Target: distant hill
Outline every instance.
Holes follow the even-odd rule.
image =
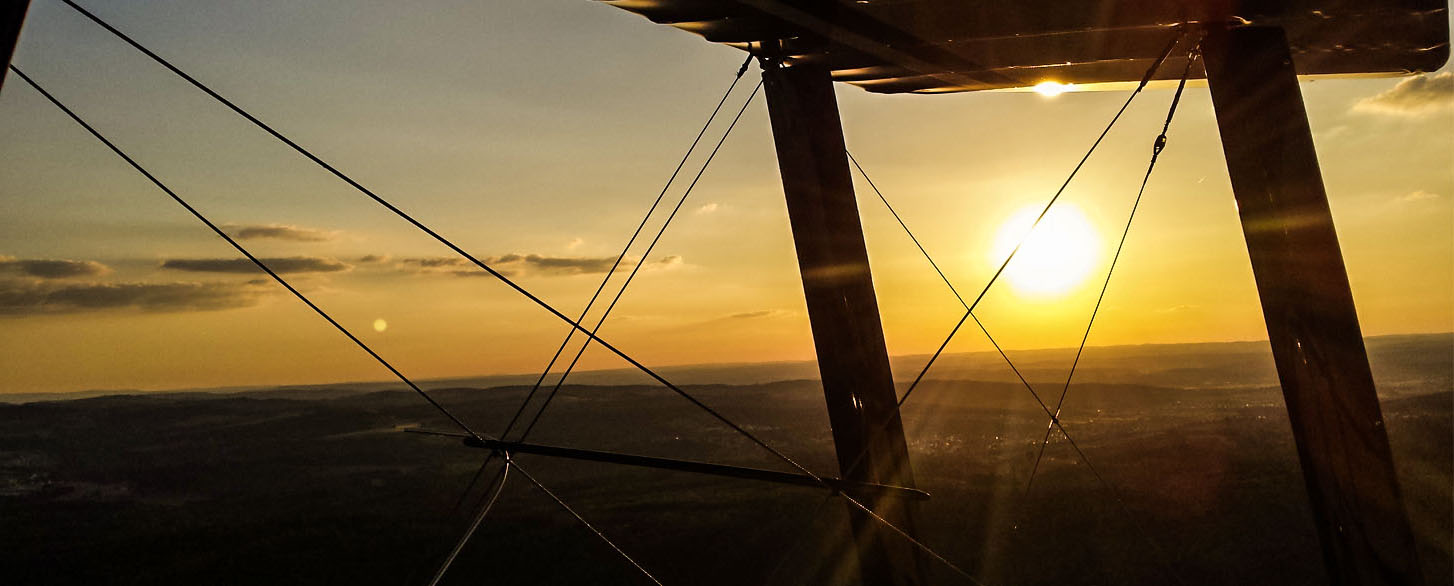
[[[1075,376],[1077,382],[1130,384],[1180,388],[1245,388],[1278,385],[1277,376],[1267,341],[1106,346],[1086,348]],[[1397,394],[1406,386],[1454,386],[1454,333],[1370,337],[1365,340],[1381,393]],[[790,380],[818,380],[819,374],[814,361],[709,364],[666,366],[655,370],[675,383],[685,385],[721,384],[744,385]],[[944,354],[925,377],[931,380],[968,380],[994,382],[1017,382],[999,354],[989,352]],[[397,381],[368,381],[326,384],[267,387],[231,387],[158,392],[240,393],[275,392],[286,393],[293,398],[322,398],[401,388]],[[1008,351],[1021,373],[1033,382],[1063,382],[1074,356],[1074,348]],[[426,388],[485,388],[533,384],[537,373],[433,379],[420,382]],[[650,379],[635,369],[625,368],[574,372],[569,382],[581,385],[620,385],[653,384]],[[62,394],[22,394],[0,395],[0,404],[142,393],[135,390],[97,390]],[[929,355],[904,355],[891,358],[896,379],[906,384],[921,370]]]

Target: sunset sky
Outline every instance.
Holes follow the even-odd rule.
[[[593,1],[260,2],[91,0],[85,5],[481,258],[488,258],[566,314],[576,316],[741,64],[743,53]],[[0,344],[0,393],[312,383],[386,379],[389,374],[279,287],[13,75],[0,98]],[[449,255],[449,251],[54,0],[35,0],[13,61],[262,257],[285,259],[286,276],[405,372],[417,378],[532,372],[541,368],[569,327]],[[1052,99],[1027,92],[881,96],[840,84],[838,94],[848,146],[963,293],[976,294],[999,262],[1010,220],[1048,199],[1127,94],[1119,91],[1068,93]],[[1454,76],[1448,69],[1416,78],[1315,80],[1302,87],[1365,335],[1454,331]],[[601,333],[647,365],[812,359],[813,350],[766,112],[758,95]],[[1205,84],[1189,87],[1094,329],[1091,345],[1266,339],[1265,331]],[[1078,342],[1173,93],[1159,88],[1141,95],[1062,200],[1082,238],[1069,240],[1079,279],[1048,291],[1024,281],[997,284],[977,312],[1005,347],[1020,349],[1073,346]],[[865,183],[858,192],[890,353],[931,353],[960,315],[960,307]],[[988,350],[982,334],[965,329],[948,351]],[[593,349],[585,367],[621,368],[621,360]],[[735,110],[759,78],[754,66],[727,107]]]

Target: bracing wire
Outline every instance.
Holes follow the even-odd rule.
[[[1000,356],[1050,420],[1051,429],[1058,429],[1101,486],[1110,492],[1129,519],[1130,514],[1119,494],[1093,463],[1066,429],[1063,424],[1039,395],[976,315],[965,304],[966,311],[956,328],[968,318],[974,321]],[[963,306],[964,300],[958,294],[952,283],[941,270],[902,218],[868,175],[861,165],[849,154],[850,159],[863,177],[926,259]],[[855,468],[868,451],[863,450],[857,456],[849,468]],[[1164,139],[1158,138],[1158,144],[1164,144]],[[1174,102],[1179,98],[1179,92]]]
[[[1088,469],[1102,486],[1113,494],[1117,494],[1113,486],[1108,482],[1070,434],[1056,414],[1045,404],[1043,400],[983,324],[976,316],[972,316],[977,325],[1026,390],[1030,393],[1038,405],[1049,418],[1051,425],[1058,430]]]
[[[1025,489],[1028,494],[1048,444],[1052,430],[1058,428],[1071,446],[1084,461],[1084,453],[1066,433],[1059,416],[1075,372],[1107,290],[1152,173],[1160,155],[1167,142],[1167,134],[1183,93],[1192,67],[1198,55],[1200,42],[1190,50],[1184,71],[1172,100],[1161,132],[1154,141],[1152,154],[1113,257],[1081,341],[1063,387],[1049,426],[1041,443]],[[1096,468],[1086,461],[1087,467],[1104,487],[1110,492],[1112,498],[1131,522],[1133,527],[1157,553],[1157,558],[1164,560],[1165,554],[1157,543],[1149,538],[1130,512],[1118,490],[1107,482]],[[1179,574],[1167,567],[1168,573],[1179,583],[1184,583]]]
[[[658,586],[662,586],[661,582],[639,563],[631,557],[597,528],[590,523],[558,496],[506,455],[507,465],[515,468],[529,481],[558,504],[562,508],[604,542],[620,556],[626,560],[645,577]]]
[[[768,574],[762,582],[764,586],[770,586],[775,583],[776,578],[786,564],[787,560],[793,558],[806,541],[810,531],[817,523],[819,517],[828,504],[837,493],[830,492],[821,499],[808,516],[808,521],[797,532],[788,549],[784,550]]]
[[[843,493],[842,495],[846,501],[906,540],[912,546],[924,552],[969,582],[978,586],[986,586],[986,585],[931,548],[881,516],[870,508],[855,499],[850,495]]]
[[[1156,61],[1152,63],[1138,85],[1131,93],[1089,148],[1031,225],[1030,232],[1035,228],[1048,212],[1121,117],[1135,98],[1146,86],[1177,44],[1181,41],[1186,32],[1182,29],[1166,46]],[[1022,246],[1029,233],[1028,230],[999,266],[967,309],[967,313],[953,329],[928,360],[899,400],[900,407],[915,390],[952,340],[968,317],[983,299]]]
[[[1058,428],[1088,468],[1107,489],[1112,486],[1107,482],[1049,407],[1039,395],[976,315],[969,311],[967,305],[952,284],[918,240],[904,221],[894,209],[892,205],[868,176],[866,172],[850,154],[850,158],[860,173],[901,226],[918,247],[921,253],[936,271],[954,295],[966,309],[965,317],[960,318],[959,326],[967,319],[972,319],[1031,396],[1050,419],[1052,427]],[[866,454],[865,450],[859,454],[850,468],[856,467],[859,462]]]
[[[473,489],[479,482],[495,454],[492,452],[486,456],[471,478],[464,489],[451,507],[447,516],[452,516],[457,513],[467,500]]]
[[[134,159],[12,63],[8,68],[59,109],[181,206],[293,295],[355,344],[466,433],[478,439],[484,439],[466,424],[380,355],[330,315],[205,216]]]
[[[1052,412],[1039,395],[983,324],[976,316],[974,320],[998,353],[1048,417],[1053,428],[1058,430],[1101,487],[1108,492],[1121,510],[1125,518],[1135,524],[1135,519],[1116,488],[1108,481],[1066,429],[1056,413]],[[1142,539],[1156,547],[1151,539],[1136,525]],[[1178,583],[1182,579],[1174,571],[1169,571]]]
[[[748,68],[752,58],[750,54],[737,72],[732,81],[691,143],[611,267],[586,304],[576,321],[584,321],[602,292],[662,201],[665,195],[700,142]],[[570,329],[565,337],[499,436],[507,437],[536,394],[575,334],[576,329]],[[451,508],[451,515],[458,512],[495,456],[495,452],[491,452],[484,460]]]
[[[751,63],[752,55],[750,54],[739,68],[731,83],[679,161],[675,168],[605,276],[586,304],[577,321],[584,321],[597,300],[657,209],[668,191],[708,130]],[[500,437],[505,438],[511,431],[576,333],[576,329],[569,329],[564,339],[519,407],[507,424]]]
[[[896,210],[872,180],[852,153],[845,150],[846,155],[873,191],[905,232],[961,305],[968,311],[969,307],[950,280],[914,234]]]
[[[972,317],[983,331],[984,326],[972,313],[1022,246],[1027,235],[1020,240],[988,281],[972,303],[967,304],[951,282],[913,234],[900,216],[850,153],[846,153],[851,161],[928,261],[965,309],[965,313],[929,359],[897,402],[897,406],[901,408],[966,321]],[[1031,225],[1032,230],[1041,221],[1128,108],[1130,104],[1145,87],[1185,34],[1184,29],[1168,43],[1155,62],[1149,67],[1142,80],[1127,98]],[[919,548],[972,583],[981,584],[978,580],[927,546],[917,540],[858,501],[845,494],[845,499]],[[1064,429],[1055,414],[1049,413],[1049,409],[1024,379],[1020,377],[1037,401],[1052,419],[1052,426],[1059,427],[1084,461],[1095,473],[1102,484],[1108,484]],[[857,455],[848,469],[856,468],[866,454],[866,449]],[[894,421],[897,417],[889,417],[876,424],[881,428]],[[1011,367],[1019,377],[1018,369],[1011,362]],[[1009,360],[1001,349],[1001,356]],[[1178,100],[1181,92],[1179,87],[1177,94]]]
[[[1170,106],[1162,131],[1155,140],[1152,155],[1109,267],[1071,366],[1063,386],[1052,417],[1052,425],[1057,423],[1077,367],[1104,299],[1136,214],[1159,156],[1166,144],[1169,127],[1175,113],[1196,55],[1195,46],[1187,61],[1186,67]],[[1027,493],[1032,485],[1053,429],[1053,425],[1048,427],[1039,449],[1027,486]]]
[[[976,308],[1021,248],[1031,231],[1040,223],[1053,205],[1057,202],[1071,182],[1109,132],[1119,120],[1134,99],[1147,85],[1152,77],[1183,37],[1186,31],[1181,31],[1168,44],[1155,62],[1151,65],[1143,79],[1131,93],[1066,179],[1050,199],[1022,237],[1012,249],[970,305],[970,311]]]
[[[580,320],[584,319],[649,220],[692,153],[747,69],[752,59],[750,54],[738,71],[733,81],[682,158],[611,268],[586,305]],[[693,188],[722,145],[761,86],[759,83],[706,161],[643,255],[642,261],[637,263],[591,332],[597,333],[607,317],[683,204]],[[526,408],[574,334],[572,328],[503,431],[501,437],[508,435]],[[586,349],[584,344],[556,382],[543,403],[517,441],[524,442],[552,401]],[[463,504],[484,471],[497,453],[492,451],[485,459],[454,506],[455,512]],[[473,531],[472,527],[461,540],[461,545]]]
[[[965,308],[965,312],[946,339],[931,357],[899,400],[898,405],[902,406],[967,319],[972,318],[1032,396],[1051,419],[1046,432],[1047,443],[1051,430],[1058,428],[1101,485],[1111,491],[1124,511],[1125,505],[1118,494],[1065,429],[1059,419],[1060,404],[1053,413],[973,312],[1021,247],[1028,234],[1018,242],[978,295],[973,303],[967,304],[948,278],[883,194],[851,153],[847,153],[850,160],[861,175],[897,221],[959,302]],[[1128,107],[1137,94],[1142,90],[1182,38],[1184,32],[1172,40],[1135,89],[1050,200],[1031,226],[1031,230],[1039,223],[1062,194],[1071,181]],[[1167,129],[1184,89],[1193,59],[1189,57],[1187,65],[1173,100],[1161,134],[1156,141],[1150,167],[1154,168],[1157,156],[1165,146]],[[1131,212],[1133,219],[1151,172],[1149,167]],[[932,555],[970,580],[974,579],[934,552],[925,548]],[[1129,219],[1116,253],[1118,258],[1132,220]],[[866,454],[867,450],[862,450],[853,461],[849,468],[855,468]],[[875,517],[879,517],[860,503],[849,498],[850,502]],[[894,527],[904,537],[917,545],[913,538]],[[895,418],[891,417],[878,423],[881,428]],[[1113,258],[1111,269],[1113,271],[1116,262]],[[1083,338],[1081,345],[1082,351],[1086,342]],[[1041,449],[1042,455],[1045,446],[1042,442]],[[1109,271],[1106,279],[1108,284],[1110,277]],[[1095,311],[1090,319],[1093,324]],[[1072,377],[1075,366],[1071,365]],[[1179,582],[1181,578],[1173,573]],[[1106,290],[1103,285],[1102,296]],[[1097,309],[1101,303],[1098,298]],[[1064,389],[1061,399],[1063,403]]]
[[[893,532],[907,540],[910,545],[923,551],[933,558],[937,560],[954,572],[960,575],[972,583],[983,586],[983,584],[933,549],[914,538],[891,522],[885,519],[860,502],[845,494],[844,498],[857,508],[862,510],[878,523],[883,525]],[[522,442],[524,437],[529,434],[534,425],[538,421],[546,406],[548,406],[550,399],[555,396],[555,391],[559,390],[560,382],[558,381],[551,394],[547,396],[546,403],[536,415],[531,424],[527,426],[522,434]],[[743,105],[743,109],[738,112],[737,116],[727,130],[727,134],[730,134],[732,128],[737,122],[760,88],[762,83],[759,83],[758,87]],[[608,307],[605,313],[601,318],[601,322],[604,322],[611,309],[615,306],[615,302],[619,300],[621,294],[629,283],[629,277],[626,283],[613,301]],[[667,220],[668,225],[690,192],[692,188],[688,187],[687,192],[679,202]],[[727,137],[725,133],[712,153],[713,157]],[[658,232],[657,236],[658,240],[666,228],[666,225],[663,225],[662,232]],[[570,366],[562,376],[563,380],[570,372]],[[710,156],[703,167],[702,171],[705,171],[705,166],[711,162]],[[835,494],[840,494],[836,490],[828,494],[830,498]],[[696,179],[700,179],[702,173],[700,170]],[[566,505],[552,494],[552,498],[556,498],[564,506]],[[584,523],[585,521],[578,516],[576,517]],[[815,479],[822,483],[821,477]],[[655,245],[656,241],[654,239],[651,246]],[[599,328],[601,324],[599,322],[596,327]],[[575,358],[579,359],[579,352]],[[695,178],[692,185],[696,184]],[[571,367],[575,364],[573,360]],[[647,249],[649,254],[650,248]],[[633,271],[632,276],[636,273]],[[605,539],[604,535],[600,536]],[[575,514],[573,510],[571,514]],[[777,571],[775,567],[774,573]]]
[[[648,257],[662,237],[725,142],[747,109],[763,86],[761,80],[746,100],[693,179],[652,240],[643,254],[642,260],[635,265],[591,331],[592,336],[599,331],[636,276]],[[519,440],[523,442],[543,416],[548,407],[589,346],[590,338],[577,351],[572,360],[556,382],[541,406],[523,432]]]
[[[454,517],[469,500],[474,488],[482,478],[495,457],[495,453],[491,451],[482,461],[481,465],[476,469],[467,485],[455,500],[453,504],[445,514],[446,519]],[[465,537],[457,541],[456,550],[461,548],[463,544],[476,529],[477,524],[467,527],[464,533]],[[480,504],[474,508],[478,509],[483,506],[486,499],[493,500],[488,489],[479,498]],[[405,580],[405,584],[412,584],[418,569],[411,571]],[[428,435],[434,435],[434,433],[421,430],[410,430],[416,433]],[[441,569],[436,574],[436,580],[445,570]],[[445,568],[450,564],[446,561]],[[491,485],[496,481],[492,479]]]
[[[489,485],[495,487],[492,493],[473,518],[469,526],[437,570],[427,586],[436,586],[440,581],[493,507],[503,491],[508,477],[511,466],[508,462],[501,467],[495,478],[491,480]]]
[[[1054,194],[1031,225],[984,286],[973,302],[966,304],[964,299],[936,263],[930,258],[931,265],[965,309],[964,314],[921,368],[911,383],[897,401],[897,405],[900,409],[917,388],[974,311],[1022,246],[1029,235],[1057,201],[1136,97],[1145,87],[1184,35],[1185,31],[1179,31],[1148,69],[1139,84],[1130,94]],[[850,160],[899,223],[904,228],[920,251],[928,258],[927,252],[883,194],[868,176],[851,153],[847,153]],[[897,418],[889,417],[876,424],[880,431]],[[850,469],[855,468],[866,454],[864,449],[854,460]]]
[[[988,331],[979,318],[970,311],[968,305],[949,279],[920,242],[906,223],[856,159],[849,152],[849,157],[858,171],[916,246],[928,263],[933,267],[950,291],[964,308],[965,312],[955,327],[956,331],[968,319],[972,319],[1044,412],[1051,418],[1052,424],[1060,429],[1070,443],[1079,453],[1079,447],[1061,425],[1053,413]],[[862,450],[849,468],[855,468],[868,451]],[[1082,451],[1081,458],[1090,469],[1096,470]],[[900,407],[908,396],[907,392],[899,402]],[[921,370],[920,378],[928,368]]]
[[[962,326],[966,318],[972,318],[985,334],[1012,370],[1020,379],[1027,389],[1048,415],[1054,418],[1051,412],[1031,386],[1020,374],[1019,370],[1002,350],[977,317],[973,313],[952,282],[939,267],[937,263],[923,246],[906,223],[856,159],[848,152],[849,159],[877,196],[896,220],[921,253],[965,310],[964,316],[960,318],[955,330]],[[1062,426],[1061,431],[1087,465],[1105,485],[1107,483],[1091,463],[1088,457],[1079,447]],[[849,468],[854,469],[867,454],[866,448],[856,456]],[[907,392],[899,404],[908,397]],[[1055,425],[1059,426],[1059,421],[1055,420]],[[880,422],[880,428],[884,422]]]
[[[483,520],[495,503],[503,490],[505,481],[511,468],[517,470],[533,485],[548,496],[559,506],[595,535],[631,566],[657,586],[663,586],[659,580],[601,531],[582,516],[572,507],[523,468],[508,454],[504,454],[504,463],[499,474],[490,482],[497,487],[474,517],[471,523],[429,582],[429,586],[436,586],[480,526]]]
[[[456,253],[550,314],[567,324],[657,382],[690,402],[736,432],[795,469],[816,479],[821,478],[783,452],[772,446],[615,346],[600,338],[537,296],[382,197],[215,91],[71,0],[60,0],[167,69],[350,186]]]

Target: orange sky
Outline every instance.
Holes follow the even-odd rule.
[[[212,1],[96,5],[101,14],[481,257],[494,257],[524,285],[573,316],[602,277],[600,259],[615,256],[741,61],[741,53],[594,2],[555,0],[524,5],[455,2],[429,10],[399,5],[335,11],[283,3],[247,8]],[[295,301],[234,260],[238,255],[23,84],[11,78],[0,95],[0,125],[7,129],[0,182],[0,393],[382,380],[388,374]],[[491,279],[461,276],[445,250],[54,2],[37,2],[14,60],[221,224],[227,224],[263,257],[288,258],[300,287],[410,375],[421,378],[539,370],[567,328]],[[1126,95],[1121,92],[1071,93],[1052,99],[1026,93],[881,96],[843,85],[838,91],[848,145],[961,291],[975,294],[996,265],[995,242],[1005,222],[1027,206],[1043,205]],[[1420,78],[1320,80],[1303,86],[1328,190],[1366,335],[1454,330],[1454,77],[1446,70]],[[812,349],[764,106],[758,97],[601,333],[648,365],[811,359]],[[1206,88],[1188,89],[1090,341],[1091,345],[1261,339],[1265,334]],[[1172,92],[1143,93],[1064,197],[1098,235],[1085,278],[1060,295],[1027,296],[1007,285],[992,289],[978,314],[1011,349],[1077,344]],[[860,203],[890,348],[893,354],[932,352],[959,315],[958,306],[873,194],[860,184]],[[34,304],[37,295],[62,289],[92,305]],[[978,332],[965,331],[949,351],[988,349]],[[586,367],[622,367],[619,359],[592,350]]]

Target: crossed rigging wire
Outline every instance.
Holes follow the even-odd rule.
[[[1031,396],[1050,419],[1035,465],[1037,470],[1051,431],[1058,429],[1097,480],[1112,496],[1129,519],[1130,514],[1118,492],[1104,477],[1064,427],[1059,416],[1071,380],[1088,338],[1151,174],[1166,143],[1169,126],[1173,118],[1199,47],[1199,43],[1189,52],[1187,63],[1170,106],[1160,135],[1156,138],[1151,159],[1137,194],[1096,304],[1088,323],[1056,408],[1052,411],[980,320],[974,311],[1036,227],[1049,211],[1134,99],[1147,84],[1185,35],[1184,29],[1170,41],[1107,125],[995,272],[972,303],[967,302],[851,152],[844,151],[849,160],[964,309],[964,313],[898,400],[897,405],[901,408],[967,320],[972,319]],[[897,408],[894,413],[877,423],[873,431],[880,431],[899,417]],[[851,470],[857,467],[867,455],[866,447],[858,453],[846,469]],[[773,576],[777,574],[785,555],[774,567]],[[1172,571],[1173,578],[1180,582],[1180,576]],[[816,512],[810,519],[809,525],[816,519]],[[1153,540],[1145,539],[1155,547]],[[1034,468],[1030,480],[1034,480]]]
[[[739,68],[731,83],[699,131],[618,256],[590,298],[577,321],[583,322],[603,291],[657,209],[674,182],[750,65],[752,57],[749,55]],[[687,188],[676,206],[658,231],[656,235],[591,332],[597,332],[654,247],[661,237],[730,133],[758,90],[754,88],[753,93],[743,105],[692,182]],[[501,434],[504,438],[511,431],[576,333],[576,329],[570,329],[564,339]],[[544,405],[538,410],[542,414],[591,341],[587,339],[548,395]],[[521,436],[521,443],[539,417],[538,412]]]
[[[850,160],[888,209],[948,287],[965,310],[963,315],[919,371],[911,383],[897,401],[897,405],[900,409],[921,383],[928,372],[941,356],[966,321],[972,317],[988,337],[988,332],[973,313],[1021,248],[1028,237],[1063,194],[1066,189],[1134,100],[1150,81],[1162,64],[1185,35],[1184,29],[1170,41],[1145,73],[1142,80],[1126,99],[1042,210],[1031,225],[983,287],[973,302],[967,304],[957,290],[930,256],[919,241],[851,154],[847,153]],[[899,408],[886,417],[878,421],[872,429],[879,433],[896,419]],[[866,446],[852,459],[848,471],[856,468],[867,455]],[[1051,424],[1060,428],[1058,417],[1039,398],[1037,393],[1036,398],[1051,417]],[[995,347],[1008,360],[996,342]]]
[[[1135,96],[1134,91],[1073,172],[998,269],[973,304],[967,304],[951,282],[852,154],[846,153],[854,166],[965,310],[965,314],[939,349],[930,359],[919,376],[899,401],[900,407],[940,353],[946,347],[966,318],[972,318],[1003,360],[1049,418],[1049,422],[1034,463],[1026,489],[1028,495],[1053,429],[1058,430],[1092,474],[1134,524],[1134,520],[1119,493],[1104,477],[1064,427],[1059,417],[1073,377],[1129,234],[1130,229],[1157,161],[1167,142],[1167,134],[1185,88],[1192,66],[1199,54],[1199,41],[1188,53],[1187,62],[1168,110],[1161,132],[1154,141],[1152,154],[1105,278],[1054,411],[1050,409],[973,311],[1039,222],[1054,204],[1074,176]],[[1183,36],[1178,35],[1148,72],[1136,91],[1142,89]],[[1159,551],[1159,547],[1137,526],[1144,539]],[[857,466],[867,450],[858,455],[852,466]],[[1172,576],[1180,583],[1180,576],[1171,571]]]
[[[1064,383],[1051,420],[1053,426],[1059,425],[1059,416],[1070,388],[1070,385],[1099,310],[1104,299],[1119,258],[1126,242],[1131,224],[1135,216],[1159,156],[1166,145],[1168,131],[1186,84],[1192,65],[1196,59],[1199,43],[1190,51],[1185,68],[1170,106],[1161,132],[1156,139],[1153,146],[1153,152],[1110,265],[1066,379]],[[1027,484],[1027,493],[1032,484],[1050,438],[1052,426],[1048,426],[1040,447]]]
[[[596,323],[590,332],[594,337],[624,294],[627,288],[684,204],[694,188],[748,107],[761,89],[763,84],[759,81],[730,124],[676,205],[672,210],[642,255],[642,261],[637,263]],[[580,359],[589,346],[592,339],[588,338],[577,351],[571,362],[557,380],[544,402],[522,433],[519,441],[523,442],[539,421],[552,400],[556,397],[566,379],[577,365]]]
[[[71,0],[60,0],[83,15],[420,230],[572,327],[505,431],[509,433],[576,332],[584,333],[586,340],[521,435],[521,441],[530,433],[590,343],[594,341],[789,465],[802,472],[865,513],[974,584],[979,581],[848,494],[837,492],[817,475],[599,337],[597,332],[712,160],[762,85],[760,81],[644,253],[593,329],[580,325],[634,242],[745,71],[752,57],[748,58],[657,199],[577,320],[573,320],[381,197]],[[1166,133],[1186,82],[1184,74],[1136,199],[1091,318],[1054,411],[1041,400],[973,312],[1024,243],[1024,238],[1009,254],[971,304],[966,302],[854,158],[850,159],[966,310],[964,314],[896,403],[902,406],[969,317],[974,320],[1051,419],[1035,463],[1037,469],[1052,430],[1058,428],[1091,470],[1095,470],[1060,423],[1059,416],[1075,370],[1158,155],[1165,146]],[[356,344],[465,432],[479,441],[483,438],[309,299],[18,68],[12,65],[10,69],[224,240]],[[450,553],[430,584],[436,584],[497,500],[512,467],[610,546],[613,550],[654,583],[660,584],[654,576],[505,453],[505,464],[490,485],[495,487],[461,540]],[[1183,36],[1179,34],[1166,48],[1030,227],[1038,224]],[[470,483],[475,483],[489,462],[488,458]],[[850,469],[854,468],[867,452],[860,452]],[[1098,471],[1095,476],[1105,485]]]
[[[748,68],[751,62],[750,55],[738,70],[731,83],[686,151],[618,256],[606,273],[600,284],[593,293],[576,321],[583,322],[608,284],[664,198],[667,192],[689,159]],[[506,439],[537,393],[576,333],[576,329],[568,330],[566,336],[549,361],[501,433],[501,437]],[[454,506],[455,511],[462,504],[496,454],[492,451],[486,458],[469,483]],[[621,287],[622,293],[630,281],[629,277]],[[553,397],[560,383],[549,393]],[[690,193],[689,188],[683,196],[683,202]],[[664,232],[670,219],[660,229]],[[646,260],[645,254],[637,266]],[[530,424],[533,428],[534,419]],[[544,406],[539,411],[544,412]],[[561,375],[562,382],[565,375]],[[596,330],[600,327],[599,321]],[[726,135],[721,139],[725,141]],[[522,435],[521,443],[525,434]],[[571,370],[567,369],[566,374]]]
[[[471,534],[477,529],[491,509],[503,491],[510,467],[508,461],[490,482],[489,486],[495,486],[494,490],[488,493],[488,499],[473,518],[466,533]],[[460,539],[447,555],[444,561],[431,578],[429,586],[436,586],[467,543],[467,539]],[[479,473],[471,482],[472,485],[478,479]],[[485,466],[481,466],[480,472],[484,472]]]
[[[583,321],[655,212],[687,161],[691,156],[751,63],[753,57],[749,55],[700,130],[630,238],[584,308],[578,321]],[[759,82],[745,101],[660,228],[590,332],[597,333],[645,262],[738,122],[761,88],[763,82]],[[588,347],[590,341],[589,337],[556,381],[543,402],[516,441],[523,443],[537,424]],[[501,437],[509,435],[576,332],[571,329],[502,432]],[[492,451],[487,455],[456,503],[456,508],[463,502],[498,452]],[[479,525],[478,521],[489,509],[485,507],[457,541],[456,552],[473,536]],[[434,586],[453,561],[451,555],[440,568],[430,586]]]

